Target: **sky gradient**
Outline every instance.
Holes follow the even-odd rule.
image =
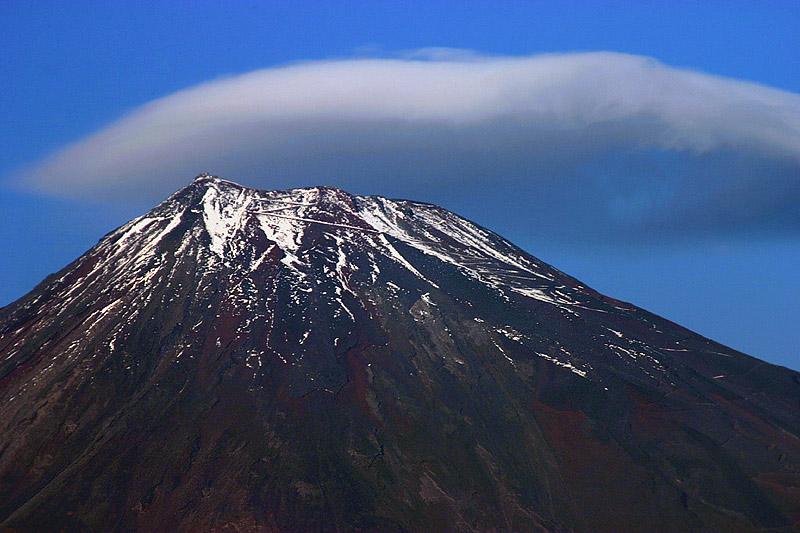
[[[79,255],[105,233],[143,212],[203,171],[263,189],[333,184],[356,194],[377,194],[435,202],[496,231],[535,255],[608,295],[639,305],[730,346],[775,363],[800,369],[800,280],[800,36],[800,6],[791,2],[434,2],[197,2],[28,2],[0,1],[0,242],[1,306],[10,302]]]

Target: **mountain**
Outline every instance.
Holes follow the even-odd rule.
[[[104,236],[95,247],[0,313],[0,530],[25,531],[516,530],[690,531],[789,530],[800,528],[800,374],[731,350],[639,308],[602,295],[483,228],[437,206],[412,201],[356,196],[328,187],[259,192],[205,174],[143,216]]]

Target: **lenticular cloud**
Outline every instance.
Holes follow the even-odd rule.
[[[568,234],[588,225],[614,232],[619,226],[643,231],[752,226],[778,218],[795,226],[800,198],[800,95],[749,83],[669,67],[649,58],[611,53],[591,53],[521,57],[489,57],[450,53],[427,59],[415,53],[401,59],[363,59],[317,62],[261,70],[196,86],[144,105],[106,128],[66,148],[18,176],[27,185],[50,194],[109,199],[159,199],[204,170],[254,186],[270,188],[331,184],[356,192],[412,197],[460,208],[460,196],[510,198],[522,209],[536,202],[536,213],[521,215],[523,221],[547,223]]]

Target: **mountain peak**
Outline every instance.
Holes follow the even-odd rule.
[[[224,187],[236,190],[247,190],[268,195],[273,192],[290,192],[310,190],[314,190],[323,195],[329,195],[345,197],[353,196],[341,189],[333,186],[324,185],[290,189],[280,191],[276,190],[259,189],[245,186],[209,173],[201,173],[195,177],[189,185],[199,186],[207,188],[210,187]]]
[[[209,173],[202,173],[195,177],[190,185],[205,186],[226,185],[240,188],[244,188],[243,186],[234,182],[220,178],[216,175],[213,175]]]

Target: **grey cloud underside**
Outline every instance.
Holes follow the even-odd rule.
[[[473,216],[490,202],[508,207],[479,220],[502,229],[502,219],[568,238],[612,239],[620,236],[680,236],[699,232],[792,231],[800,228],[800,95],[752,84],[664,66],[652,59],[607,52],[513,58],[449,54],[432,61],[413,58],[330,61],[263,70],[200,85],[147,104],[103,130],[63,150],[18,177],[31,187],[48,193],[93,199],[152,200],[165,195],[203,170],[259,187],[280,188],[328,184],[361,193],[414,198],[441,204]]]

